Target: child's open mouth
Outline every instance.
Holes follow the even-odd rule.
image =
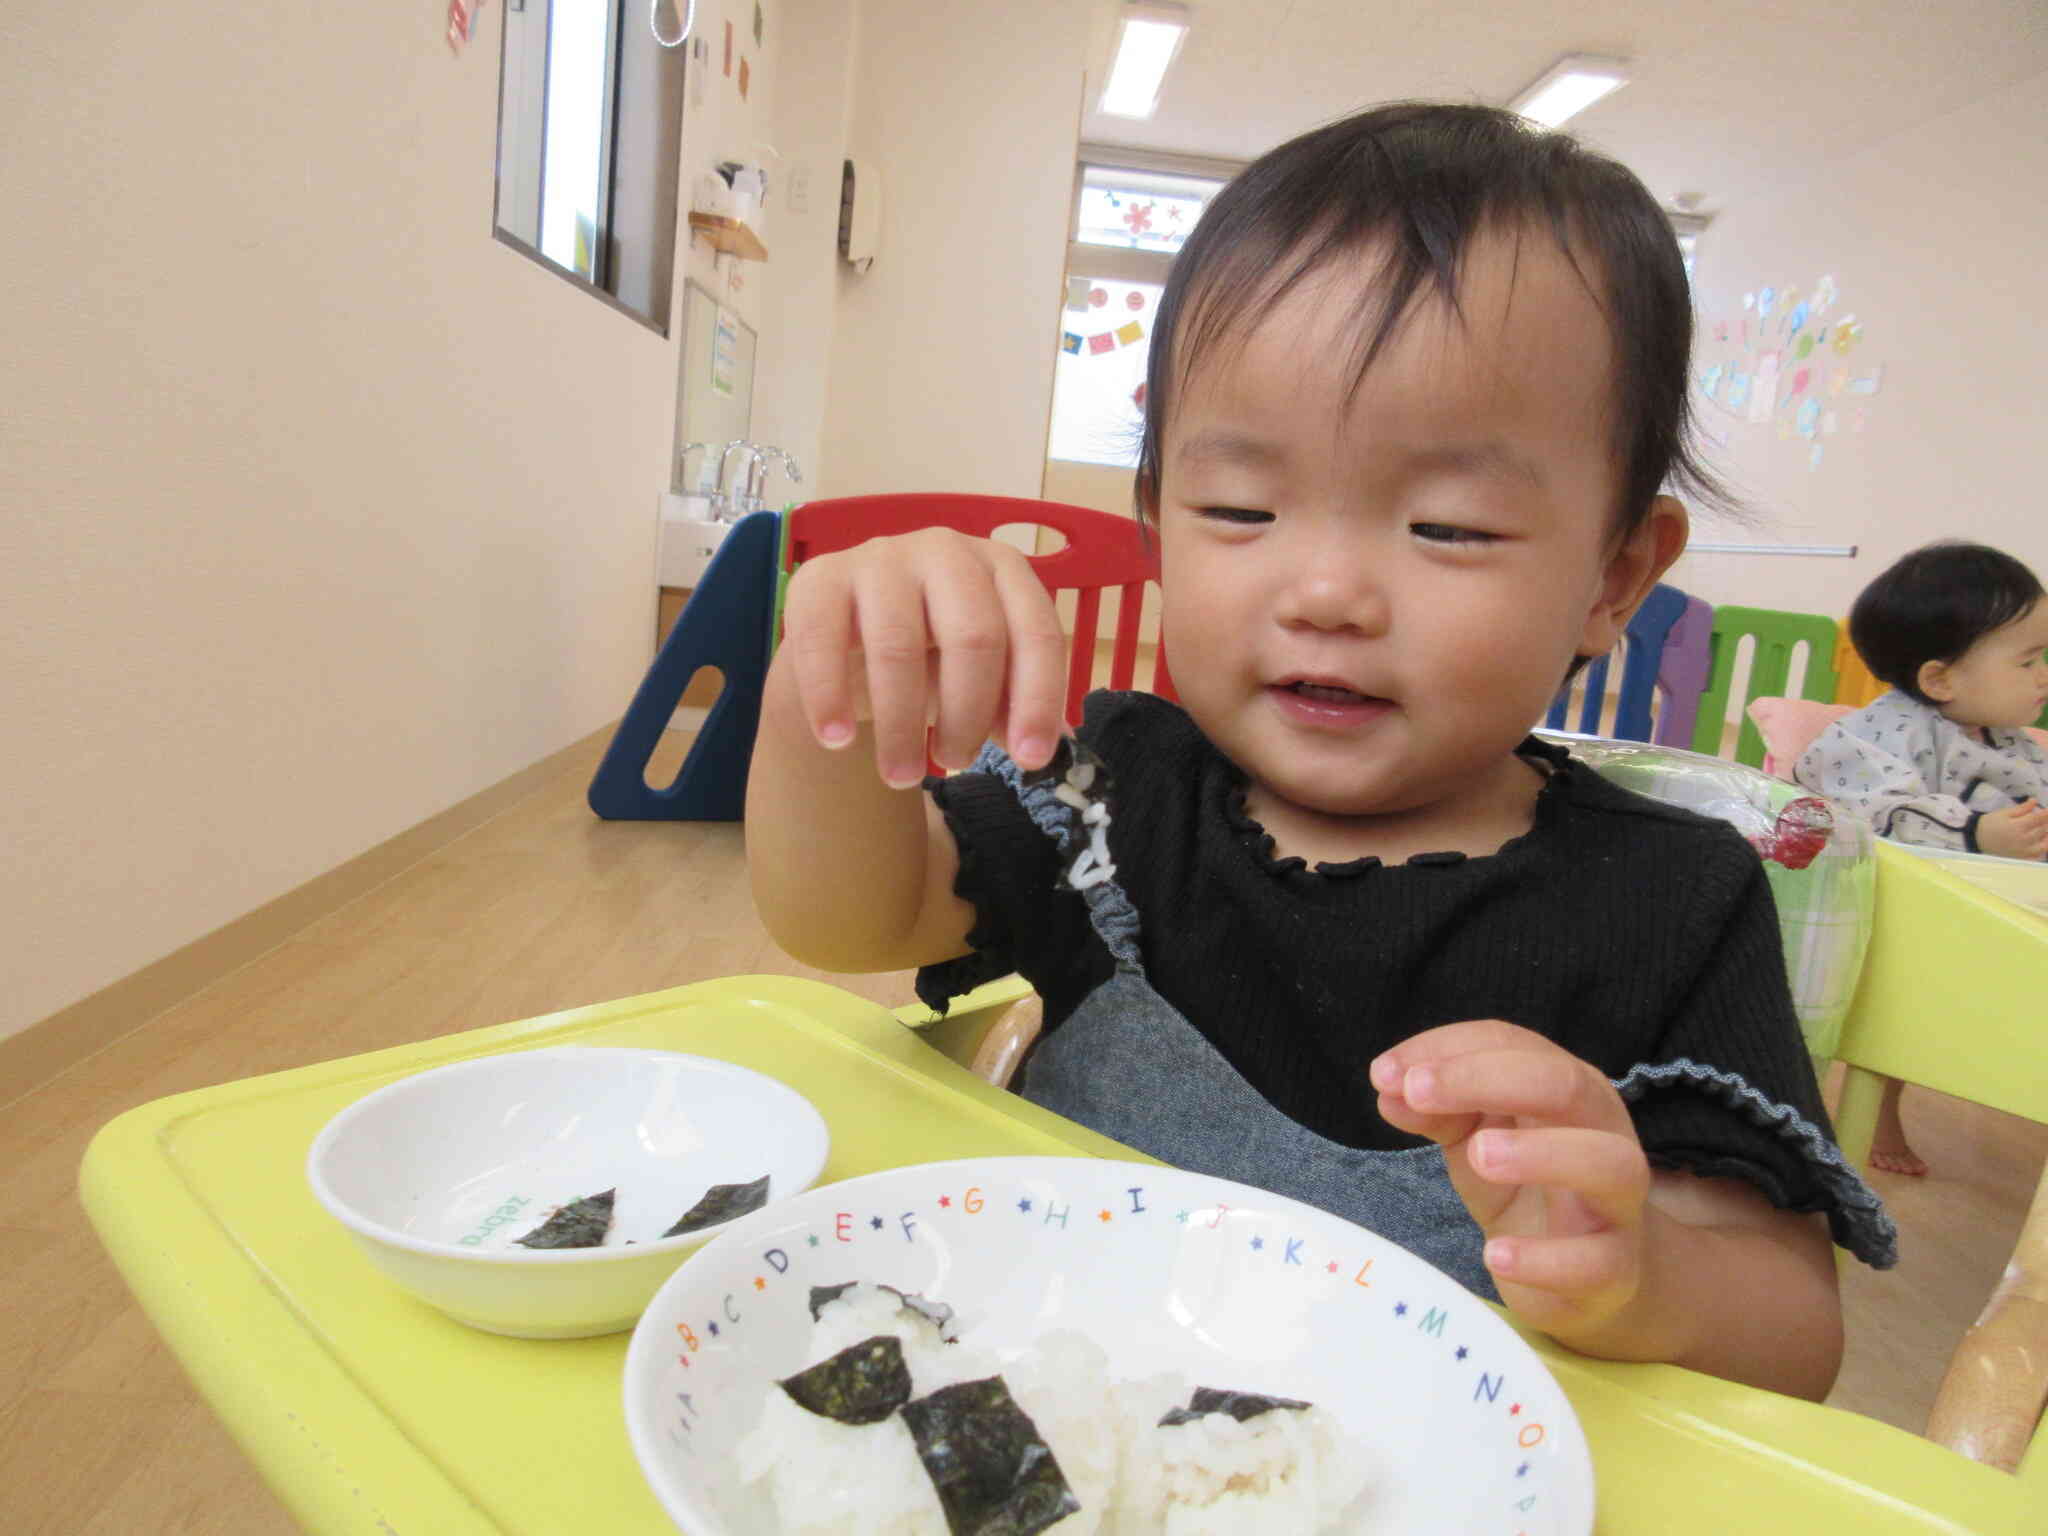
[[[1339,686],[1302,682],[1287,685],[1289,690],[1305,698],[1339,704],[1369,702],[1368,697],[1353,690]]]
[[[1296,681],[1275,686],[1271,691],[1276,701],[1287,715],[1305,723],[1345,726],[1363,723],[1392,708],[1391,701],[1336,684],[1306,681]]]

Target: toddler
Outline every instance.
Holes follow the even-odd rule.
[[[793,580],[751,770],[746,837],[756,899],[770,930],[793,954],[829,970],[920,968],[920,993],[940,999],[1014,968],[1043,996],[1045,1028],[1018,1076],[1026,1097],[1166,1161],[1306,1200],[1381,1231],[1573,1348],[1603,1357],[1673,1362],[1818,1398],[1840,1363],[1840,1311],[1828,1232],[1875,1263],[1891,1262],[1891,1224],[1834,1147],[1790,1001],[1776,918],[1759,860],[1732,828],[1628,794],[1528,733],[1572,668],[1610,649],[1636,605],[1684,546],[1688,518],[1664,484],[1704,484],[1686,438],[1689,288],[1667,220],[1627,170],[1493,108],[1407,104],[1372,111],[1304,135],[1256,161],[1215,198],[1174,264],[1155,325],[1135,498],[1162,557],[1162,641],[1182,703],[1142,694],[1091,695],[1075,746],[1060,737],[1065,645],[1053,606],[1021,555],[999,543],[932,529],[807,562]],[[919,784],[927,745],[952,775]]]
[[[1865,817],[1880,835],[1909,843],[2023,859],[2048,857],[2048,755],[2026,732],[2048,702],[2048,608],[2039,579],[2017,559],[1983,545],[1945,540],[1906,554],[1869,584],[1850,610],[1850,637],[1860,657],[1890,691],[1864,709],[1831,723],[1793,766],[1796,781]],[[1901,1083],[1889,1079],[1881,1098],[1871,1156],[1876,1167],[1918,1177],[1928,1166],[1907,1142],[1900,1109]]]
[[[2039,580],[2018,559],[1981,545],[1946,540],[1913,551],[1884,571],[1859,595],[1848,617],[1851,641],[1871,672],[1891,690],[1864,709],[1833,722],[1793,767],[1797,781],[1866,817],[1879,834],[1903,842],[2024,859],[2048,857],[2048,755],[2026,732],[2048,704],[2048,609]]]

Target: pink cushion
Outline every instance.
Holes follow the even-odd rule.
[[[1789,779],[1794,765],[1823,730],[1835,720],[1862,707],[1777,697],[1760,697],[1747,706],[1747,713],[1757,726],[1765,744],[1764,772]],[[2028,726],[2028,733],[2048,750],[2048,731]]]

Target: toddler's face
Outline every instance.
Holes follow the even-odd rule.
[[[1921,685],[1947,718],[1969,727],[2016,727],[2034,724],[2048,704],[2048,601],[2038,601],[2025,615],[1983,636],[1958,660],[1947,664],[1932,663],[1922,672]]]
[[[1604,654],[1640,596],[1682,542],[1683,512],[1672,502],[1618,553],[1610,529],[1620,475],[1611,440],[1613,358],[1604,316],[1548,236],[1491,236],[1468,249],[1461,320],[1432,298],[1407,320],[1354,393],[1352,307],[1375,254],[1317,273],[1241,339],[1216,346],[1185,383],[1163,439],[1160,505],[1164,640],[1179,693],[1207,734],[1268,794],[1311,812],[1347,816],[1428,808],[1480,810],[1510,784],[1528,785],[1511,752],[1545,711],[1574,654]]]

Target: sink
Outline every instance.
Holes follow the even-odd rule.
[[[662,499],[657,561],[658,586],[679,588],[694,588],[733,525],[715,519],[707,496],[665,493]]]

